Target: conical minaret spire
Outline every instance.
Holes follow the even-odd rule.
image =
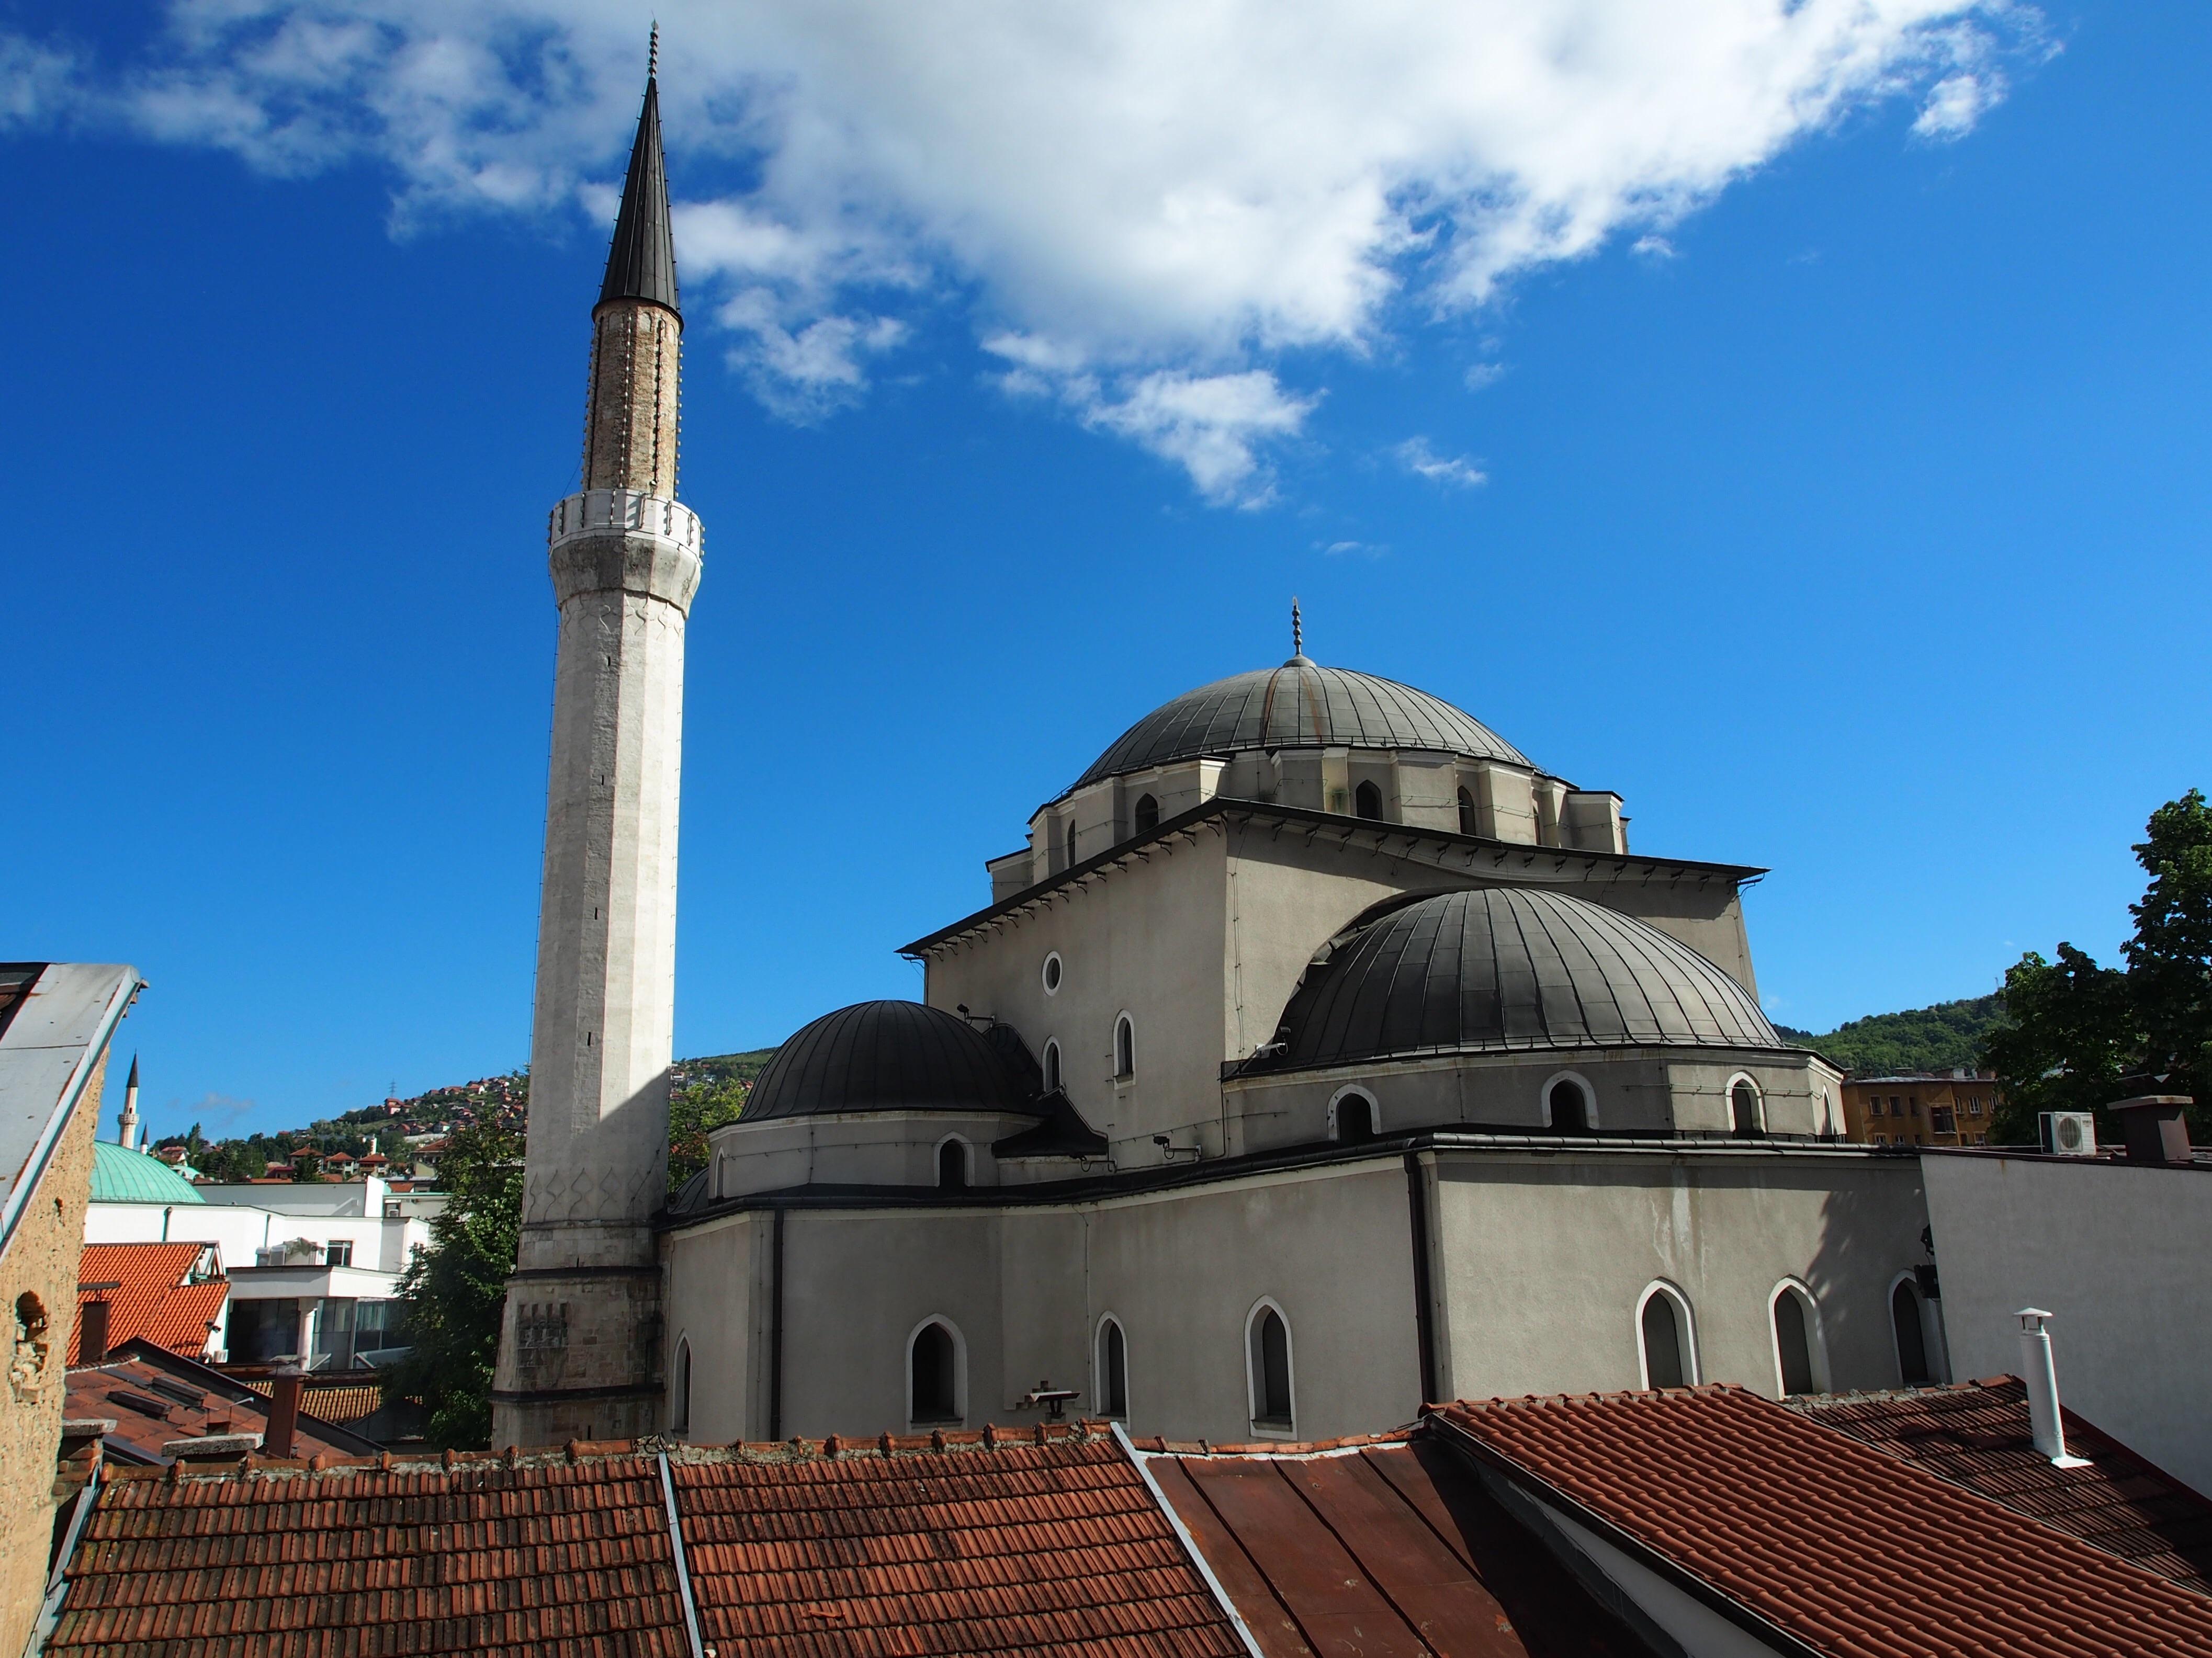
[[[493,1444],[533,1447],[577,1438],[636,1437],[663,1427],[665,1353],[652,1218],[665,1199],[672,1019],[683,682],[687,612],[702,570],[700,521],[675,499],[681,327],[658,108],[656,62],[652,64],[604,285],[592,311],[592,359],[580,489],[551,513],[550,561],[559,621],[521,1230],[517,1272],[508,1288],[495,1389]]]
[[[140,1121],[137,1108],[140,1084],[137,1056],[134,1054],[125,1088],[125,1102],[119,1117],[118,1143],[127,1149],[137,1149],[140,1134]]]
[[[655,74],[650,68],[600,296],[593,313],[594,335],[582,471],[584,489],[626,489],[667,498],[675,495],[682,325]],[[650,55],[657,64],[657,27]]]

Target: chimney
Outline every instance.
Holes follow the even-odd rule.
[[[2147,1094],[2115,1102],[2107,1108],[2123,1125],[2128,1161],[2155,1166],[2190,1166],[2193,1158],[2185,1111],[2193,1102],[2192,1096]]]
[[[299,1367],[289,1365],[278,1368],[273,1374],[273,1385],[263,1448],[266,1455],[287,1459],[294,1455],[295,1437],[303,1387],[302,1374]]]
[[[2042,1309],[2020,1309],[2022,1368],[2035,1448],[2057,1467],[2088,1467],[2087,1460],[2069,1455],[2066,1448],[2051,1343],[2045,1325],[2052,1315]]]
[[[79,1309],[79,1363],[87,1366],[103,1364],[107,1357],[110,1335],[111,1305],[105,1299],[96,1299],[81,1304]]]

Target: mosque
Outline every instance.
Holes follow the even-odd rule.
[[[1769,1395],[1940,1380],[1947,1368],[1918,1161],[1844,1142],[1839,1072],[1782,1039],[1760,1011],[1740,893],[1759,870],[1632,851],[1620,796],[1570,784],[1458,708],[1391,679],[1310,660],[1294,631],[1289,659],[1200,687],[1142,716],[1032,815],[1018,849],[988,860],[989,902],[903,949],[926,972],[922,1002],[870,1001],[824,1014],[787,1041],[698,1175],[664,1208],[684,624],[704,564],[702,529],[674,496],[680,317],[654,84],[650,76],[595,326],[583,486],[551,514],[550,561],[561,617],[521,1257],[509,1291],[495,1400],[496,1445],[666,1431],[708,1442],[1019,1423],[1068,1412],[1124,1419],[1133,1432],[1217,1442],[1322,1439],[1405,1423],[1422,1401],[1731,1381]]]

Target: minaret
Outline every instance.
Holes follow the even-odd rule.
[[[702,572],[702,530],[696,516],[676,501],[680,317],[658,108],[657,39],[604,283],[595,310],[580,489],[551,512],[550,562],[559,623],[520,1258],[508,1290],[494,1394],[494,1447],[641,1436],[662,1426],[661,1278],[649,1219],[664,1202],[672,1043],[682,695],[686,616]]]
[[[140,1123],[137,1105],[139,1091],[138,1060],[135,1054],[126,1084],[124,1105],[119,1117],[118,1143],[125,1149],[137,1150],[140,1133]]]

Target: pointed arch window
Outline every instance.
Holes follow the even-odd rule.
[[[1139,797],[1134,805],[1133,813],[1134,833],[1139,835],[1149,835],[1158,829],[1160,815],[1158,804],[1155,797],[1148,793]]]
[[[1757,1087],[1748,1078],[1740,1077],[1731,1084],[1729,1094],[1733,1133],[1741,1138],[1759,1138],[1765,1133],[1762,1102]]]
[[[940,1189],[953,1190],[965,1189],[969,1185],[969,1147],[957,1136],[948,1138],[940,1144],[938,1151],[937,1181]]]
[[[923,1323],[910,1338],[908,1356],[909,1421],[915,1425],[954,1425],[963,1421],[960,1345],[954,1332],[943,1320],[933,1319]]]
[[[1272,1434],[1291,1434],[1296,1430],[1291,1338],[1287,1324],[1279,1308],[1264,1301],[1255,1309],[1248,1321],[1248,1363],[1253,1429]]]
[[[1932,1379],[1928,1356],[1919,1297],[1910,1280],[1899,1279],[1892,1293],[1892,1315],[1901,1380],[1907,1388],[1927,1385]]]
[[[692,1357],[690,1346],[687,1337],[679,1339],[676,1351],[671,1394],[671,1432],[677,1436],[689,1435],[691,1425]]]
[[[1376,1132],[1374,1101],[1364,1092],[1348,1090],[1334,1103],[1335,1137],[1340,1144],[1358,1144],[1372,1139]]]
[[[1354,797],[1356,814],[1359,818],[1379,821],[1383,818],[1382,800],[1380,788],[1371,781],[1362,781],[1357,787]]]
[[[1062,840],[1063,869],[1072,868],[1076,860],[1076,825],[1072,817],[1064,821]]]
[[[1696,1379],[1695,1357],[1687,1305],[1676,1292],[1664,1285],[1655,1285],[1648,1291],[1638,1315],[1638,1330],[1644,1375],[1642,1384],[1646,1388],[1669,1388],[1694,1385]]]
[[[1119,1321],[1109,1315],[1100,1321],[1097,1338],[1096,1402],[1101,1415],[1112,1419],[1126,1420],[1128,1416],[1127,1345],[1124,1333]]]
[[[1044,1090],[1048,1093],[1063,1088],[1061,1048],[1056,1039],[1046,1042],[1042,1057],[1042,1076]]]
[[[1571,1078],[1563,1078],[1554,1082],[1548,1091],[1547,1103],[1549,1125],[1554,1133],[1564,1134],[1583,1134],[1590,1130],[1589,1096],[1581,1083]]]
[[[1815,1363],[1812,1310],[1803,1291],[1785,1284],[1774,1297],[1771,1310],[1779,1385],[1784,1396],[1810,1394],[1820,1391]]]
[[[1115,1030],[1114,1050],[1116,1078],[1125,1079],[1133,1076],[1134,1069],[1134,1041],[1133,1019],[1125,1012],[1117,1018]]]
[[[1477,811],[1474,799],[1469,790],[1463,786],[1457,790],[1459,830],[1462,835],[1474,835],[1479,833]]]

